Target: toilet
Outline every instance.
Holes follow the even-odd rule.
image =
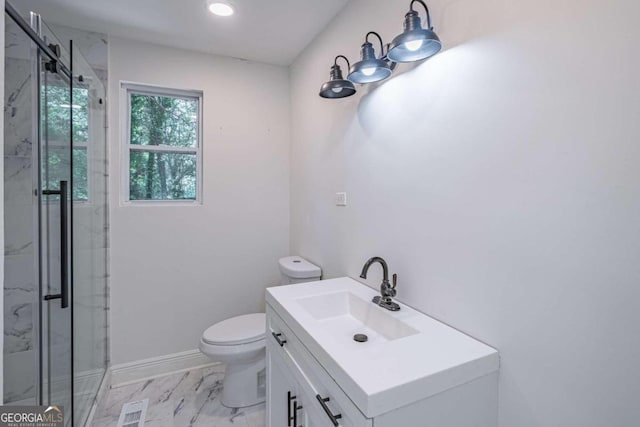
[[[230,318],[217,323],[205,330],[201,338],[199,347],[201,352],[216,361],[225,363],[226,367],[221,401],[224,406],[232,408],[240,408],[254,405],[264,401],[266,394],[265,353],[265,342],[266,320],[264,313],[254,313]],[[321,280],[321,268],[298,256],[291,256],[279,259],[279,264],[283,285]]]

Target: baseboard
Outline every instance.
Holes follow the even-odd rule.
[[[132,362],[116,365],[111,368],[111,387],[113,388],[148,379],[155,378],[169,374],[210,366],[219,364],[213,361],[196,349],[188,351],[166,355]]]

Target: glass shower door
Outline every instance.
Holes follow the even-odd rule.
[[[59,64],[39,52],[39,58],[37,62],[39,82],[39,104],[40,126],[38,146],[40,162],[39,181],[40,195],[38,205],[39,210],[41,315],[40,358],[41,403],[48,405],[62,405],[65,411],[65,420],[69,423],[72,418],[73,374],[72,357],[73,339],[72,271],[71,252],[72,232],[71,221],[72,187],[72,163],[71,126],[74,107],[71,97],[71,81]],[[58,55],[64,55],[62,48],[53,35],[41,22],[36,22],[40,35]]]
[[[104,86],[101,80],[84,58],[72,40],[70,49],[73,60],[73,180],[74,184],[73,223],[73,267],[74,379],[74,421],[77,426],[83,425],[95,400],[106,370],[107,358],[107,254],[108,246],[106,229],[107,223],[107,196],[106,95]]]
[[[4,403],[20,405],[36,404],[64,406],[65,426],[83,426],[105,376],[107,362],[107,265],[108,261],[107,214],[107,170],[105,69],[93,70],[72,40],[61,42],[36,14],[32,13],[30,24],[8,1],[5,6],[5,126],[4,130],[5,200],[4,210],[5,226],[5,260]]]

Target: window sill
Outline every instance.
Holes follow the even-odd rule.
[[[202,206],[203,204],[201,200],[137,200],[133,201],[122,201],[120,204],[121,207],[186,207],[191,206],[193,207]]]

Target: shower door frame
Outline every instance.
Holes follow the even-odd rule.
[[[60,299],[62,309],[69,309],[69,342],[64,344],[69,350],[69,375],[65,380],[68,384],[69,393],[65,424],[73,426],[75,421],[74,406],[74,373],[73,262],[73,108],[71,108],[73,97],[73,41],[69,47],[69,68],[62,62],[62,58],[56,54],[54,46],[48,45],[42,38],[42,21],[40,15],[30,12],[30,24],[25,21],[20,14],[9,2],[5,2],[5,14],[14,21],[33,43],[31,71],[32,79],[32,113],[33,121],[32,136],[35,143],[32,152],[32,172],[33,196],[37,198],[33,205],[34,233],[34,275],[37,297],[37,309],[34,314],[34,319],[33,340],[36,355],[35,366],[36,373],[34,383],[36,391],[35,399],[37,404],[41,405],[45,403],[44,358],[44,345],[45,325],[43,315],[45,302],[53,305]],[[66,269],[66,280],[60,282],[60,294],[48,295],[49,282],[45,282],[43,274],[49,270],[49,259],[46,260],[47,268],[43,268],[45,260],[50,254],[43,254],[43,219],[50,220],[44,212],[44,203],[53,203],[42,199],[47,196],[59,195],[61,201],[65,192],[62,187],[58,190],[48,190],[44,188],[48,183],[43,182],[42,170],[44,161],[48,168],[48,158],[43,160],[43,146],[49,143],[43,132],[43,106],[41,94],[43,82],[42,72],[51,72],[44,70],[43,63],[46,59],[55,64],[56,74],[68,79],[69,109],[69,159],[67,188],[69,197],[60,204],[60,210],[65,204],[67,214],[65,224],[60,230],[68,229],[65,235],[61,235],[60,251],[61,260],[66,260],[61,269]],[[47,366],[47,376],[51,371],[51,367]],[[61,256],[64,248],[67,256]]]
[[[69,355],[68,359],[69,375],[63,380],[67,383],[68,393],[68,409],[65,424],[71,426],[75,425],[74,390],[74,330],[73,277],[73,110],[73,49],[69,49],[69,68],[66,67],[61,58],[43,39],[43,22],[40,15],[30,12],[31,27],[38,39],[34,41],[37,45],[32,67],[36,82],[33,89],[36,93],[35,112],[35,127],[37,150],[33,150],[36,180],[38,195],[37,203],[34,207],[37,220],[37,248],[38,256],[37,281],[39,290],[38,295],[38,350],[38,361],[36,383],[39,404],[56,404],[60,402],[47,402],[50,396],[45,397],[45,392],[52,390],[51,378],[52,366],[49,353],[51,344],[47,341],[47,354],[50,360],[45,364],[45,345],[44,336],[46,332],[51,332],[52,325],[45,321],[45,309],[49,317],[49,305],[61,300],[61,309],[69,309],[68,324],[69,341],[65,343]],[[43,167],[48,169],[49,165],[48,154],[51,142],[42,127],[50,125],[42,118],[43,110],[49,108],[48,104],[43,105],[42,92],[43,86],[48,84],[47,79],[42,77],[47,73],[55,73],[68,80],[69,114],[69,139],[68,143],[69,157],[67,191],[48,191],[43,188],[49,184],[49,177],[42,177]],[[48,295],[49,280],[45,282],[43,274],[50,271],[48,253],[43,252],[43,220],[49,221],[48,205],[53,202],[44,199],[49,195],[55,195],[58,193],[61,200],[64,195],[68,198],[60,203],[66,206],[66,215],[61,215],[61,221],[66,220],[67,234],[61,237],[60,257],[66,262],[66,281],[60,284],[60,294]],[[46,70],[43,65],[46,58],[57,64],[58,71]],[[42,41],[49,50],[44,49],[38,41]],[[51,244],[47,234],[47,245]],[[45,381],[44,375],[50,377]],[[63,257],[62,251],[67,252]],[[48,384],[46,391],[44,385]]]

